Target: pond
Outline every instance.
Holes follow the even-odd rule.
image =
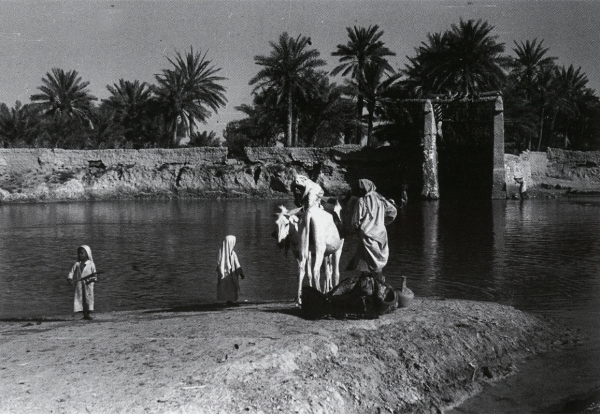
[[[76,247],[81,244],[91,245],[98,270],[103,272],[97,285],[97,312],[212,303],[216,301],[216,263],[218,250],[224,235],[235,234],[238,240],[236,249],[248,278],[242,282],[242,299],[251,301],[292,300],[296,291],[296,266],[293,258],[277,248],[273,235],[276,206],[293,204],[288,200],[157,200],[7,205],[0,205],[0,318],[59,315],[71,312],[72,288],[66,284],[66,275],[76,259]],[[407,276],[409,285],[417,295],[491,301],[511,305],[524,310],[554,314],[577,314],[595,316],[600,304],[600,199],[543,200],[476,202],[414,202],[400,212],[396,221],[389,227],[390,259],[384,273],[392,285],[398,285],[401,275]],[[353,254],[356,240],[348,239],[342,257],[343,270]],[[352,274],[342,271],[342,278]]]

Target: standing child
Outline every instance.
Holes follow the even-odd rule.
[[[217,296],[217,300],[225,300],[228,306],[237,306],[238,296],[240,291],[239,282],[239,278],[244,279],[244,274],[234,249],[236,242],[236,237],[232,235],[228,235],[224,240],[218,254],[218,260],[217,271],[218,275]]]
[[[78,261],[73,266],[68,276],[68,280],[71,285],[75,281],[74,312],[83,312],[83,319],[89,320],[93,319],[90,314],[94,309],[94,284],[97,280],[96,276],[97,272],[94,264],[90,247],[86,245],[82,245],[77,250]]]

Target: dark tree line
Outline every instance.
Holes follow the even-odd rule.
[[[237,106],[243,117],[228,124],[223,134],[227,146],[236,153],[246,146],[325,146],[348,143],[376,146],[386,142],[403,145],[402,141],[419,132],[422,120],[418,108],[407,103],[410,99],[444,97],[468,104],[463,108],[450,113],[468,120],[465,131],[470,132],[470,118],[476,117],[467,102],[492,91],[502,93],[505,109],[505,139],[516,151],[539,150],[551,147],[585,150],[600,150],[600,102],[581,68],[560,66],[540,39],[515,42],[509,54],[488,22],[463,19],[443,32],[429,33],[402,68],[394,69],[388,59],[396,55],[383,42],[384,32],[377,26],[347,28],[348,43],[337,45],[331,56],[337,59],[337,66],[329,73],[322,69],[327,64],[308,36],[283,34],[269,44],[268,54],[254,56],[258,71],[248,82],[253,88],[251,103]],[[117,84],[106,86],[111,96],[99,103],[77,72],[54,69],[44,77],[38,93],[31,96],[31,104],[0,105],[0,142],[5,147],[34,146],[76,148],[132,148],[177,146],[184,137],[190,146],[221,145],[222,141],[212,132],[199,132],[198,127],[226,103],[225,90],[221,83],[220,69],[204,56],[191,50],[168,59],[170,67],[155,76],[155,84],[120,79]]]
[[[111,96],[94,106],[96,99],[88,90],[89,82],[84,82],[78,72],[53,68],[43,79],[38,93],[31,96],[31,103],[24,105],[17,101],[12,109],[4,104],[0,105],[0,141],[4,147],[118,148],[168,147],[177,145],[182,138],[189,138],[190,145],[220,145],[214,133],[199,132],[196,127],[208,119],[213,112],[226,105],[225,88],[219,83],[226,78],[218,76],[220,69],[202,54],[191,49],[185,54],[176,52],[174,58],[167,59],[171,66],[155,76],[156,84],[121,79],[113,85],[106,86]]]

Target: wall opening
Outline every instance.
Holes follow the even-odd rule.
[[[487,102],[459,102],[450,104],[442,104],[441,117],[442,132],[437,137],[439,193],[441,199],[491,199],[493,190],[494,152],[494,104]]]

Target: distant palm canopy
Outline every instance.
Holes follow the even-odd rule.
[[[171,125],[174,144],[177,140],[179,122],[191,135],[197,122],[204,122],[211,115],[211,110],[217,112],[219,108],[226,105],[225,88],[219,83],[227,78],[216,75],[221,69],[214,66],[211,61],[206,59],[206,54],[196,53],[190,47],[190,51],[183,56],[177,51],[174,59],[168,58],[173,67],[169,69],[164,69],[161,74],[155,76],[158,85],[153,87],[153,91],[162,108],[166,122]]]
[[[5,147],[125,148],[168,147],[183,145],[227,145],[233,155],[242,152],[245,146],[329,146],[341,143],[375,146],[384,144],[405,145],[422,129],[422,113],[407,101],[430,98],[466,102],[492,92],[502,94],[505,112],[505,133],[508,151],[537,150],[553,147],[583,150],[600,149],[600,102],[581,67],[573,65],[559,66],[541,39],[515,41],[509,56],[505,52],[505,45],[494,32],[495,28],[484,20],[461,20],[446,30],[429,33],[401,68],[391,61],[397,54],[385,45],[385,32],[377,25],[346,27],[347,41],[336,46],[329,55],[337,61],[329,73],[324,69],[326,62],[310,36],[285,32],[269,43],[266,53],[253,56],[258,72],[248,80],[253,89],[250,102],[234,105],[241,118],[226,124],[222,140],[212,131],[198,131],[199,127],[228,103],[221,68],[192,46],[184,53],[176,51],[167,59],[168,65],[147,82],[121,79],[106,87],[110,96],[100,102],[90,91],[89,85],[76,70],[53,68],[45,74],[30,103],[0,104],[0,146]],[[436,118],[443,119],[442,104],[434,104]]]
[[[91,123],[91,116],[92,102],[98,99],[88,91],[89,82],[83,81],[76,70],[66,72],[62,69],[58,68],[53,68],[51,72],[46,74],[42,81],[43,86],[37,87],[42,93],[35,94],[30,97],[32,102],[37,102],[46,115],[55,116],[61,116],[63,115]]]
[[[415,49],[416,55],[412,57],[403,72],[407,79],[406,83],[413,93],[423,96],[434,94],[457,93],[466,95],[488,91],[501,90],[506,77],[506,72],[510,61],[504,54],[504,43],[497,43],[497,36],[490,34],[494,28],[486,22],[469,20],[465,22],[461,19],[460,24],[451,26],[451,30],[441,33],[427,34],[427,41]]]
[[[285,133],[287,146],[292,146],[293,141],[297,143],[297,130],[293,124],[299,122],[298,107],[300,100],[318,93],[317,84],[318,73],[316,72],[317,68],[324,66],[326,62],[319,58],[320,54],[316,49],[308,48],[312,44],[310,38],[300,35],[295,38],[290,37],[286,31],[279,36],[278,42],[269,42],[272,50],[269,56],[259,55],[254,57],[255,63],[263,68],[249,81],[250,85],[255,85],[254,92],[260,90],[277,97],[277,102],[282,102],[286,109],[286,128]]]

